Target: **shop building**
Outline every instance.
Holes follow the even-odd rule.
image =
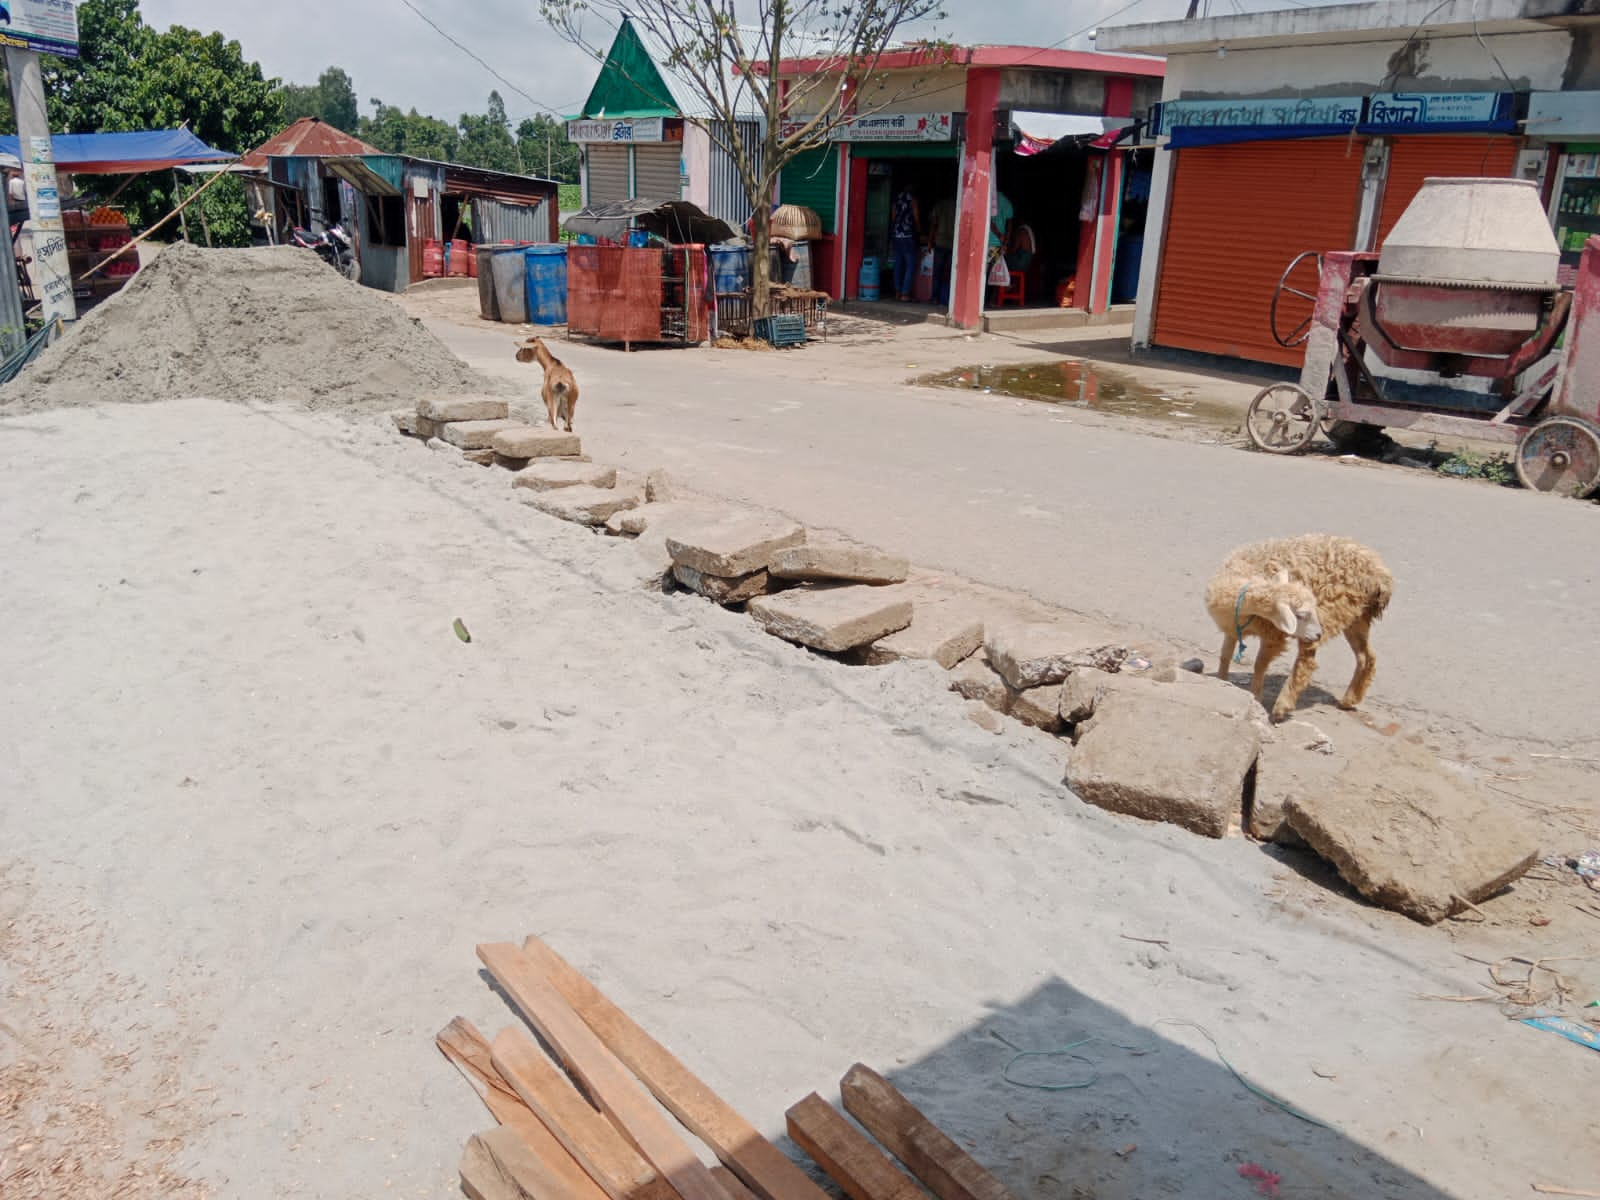
[[[718,128],[719,136],[739,137],[747,153],[759,162],[762,121],[752,105],[729,136],[722,133],[692,83],[673,78],[660,67],[631,20],[625,19],[620,26],[582,111],[567,120],[567,138],[581,147],[583,201],[586,208],[632,199],[657,201],[688,200],[710,214],[740,228],[750,216],[750,207],[732,158],[713,137],[707,125]]]
[[[786,166],[780,177],[780,200],[812,207],[822,218],[825,237],[812,256],[830,258],[830,269],[819,273],[837,299],[858,299],[863,265],[870,259],[887,280],[892,198],[908,187],[916,198],[926,223],[941,203],[953,210],[946,299],[933,298],[957,326],[981,326],[986,311],[1000,304],[1106,313],[1116,297],[1119,262],[1131,301],[1153,153],[1131,149],[1136,115],[1148,109],[1160,96],[1163,62],[1147,57],[1012,46],[972,46],[947,50],[912,45],[885,54],[871,83],[851,98],[862,117],[836,130],[827,146],[803,154]],[[1031,259],[1006,291],[987,286],[990,223],[995,211],[1008,201],[1016,223],[1030,227],[1035,247]],[[826,73],[826,58],[792,58],[780,64],[780,78]]]
[[[1286,268],[1304,251],[1376,250],[1428,176],[1522,177],[1539,182],[1569,273],[1586,234],[1600,232],[1600,12],[1592,6],[1537,0],[1404,0],[1400,3],[1339,5],[1105,28],[1096,39],[1100,48],[1167,56],[1162,100],[1151,115],[1146,137],[1156,148],[1133,335],[1134,344],[1292,366],[1299,365],[1302,349],[1280,347],[1270,331],[1270,307]],[[1314,292],[1315,273],[1307,264],[1296,286]]]

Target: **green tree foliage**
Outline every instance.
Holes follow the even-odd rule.
[[[578,146],[567,139],[565,123],[543,114],[521,121],[517,131],[517,145],[524,173],[553,179],[566,183],[576,183],[580,177],[580,151]]]
[[[486,114],[462,114],[459,121],[461,138],[456,161],[463,165],[513,173],[521,172],[522,166],[502,98],[497,90],[490,92]]]
[[[283,108],[283,122],[290,123],[304,117],[314,117],[344,132],[357,136],[360,128],[359,106],[351,77],[341,67],[331,66],[322,72],[317,83],[313,85],[286,84],[278,90]]]
[[[414,108],[407,112],[373,98],[374,116],[362,118],[357,136],[385,153],[406,155],[439,161],[454,162],[461,136],[454,126],[432,117],[422,115]]]
[[[231,153],[242,153],[262,143],[282,126],[282,103],[276,80],[265,77],[258,63],[246,60],[238,42],[176,25],[161,33],[144,23],[136,0],[84,0],[79,9],[80,59],[44,58],[43,69],[53,129],[65,132],[131,131],[185,126],[204,142]],[[134,223],[150,223],[175,206],[175,185],[170,177],[147,176],[130,182],[118,198]],[[219,184],[204,202],[219,207],[218,227],[242,231],[229,237],[247,241],[242,190],[230,184]],[[79,183],[89,195],[108,194],[125,181],[115,177],[80,177]],[[239,210],[228,219],[221,211],[231,193]]]

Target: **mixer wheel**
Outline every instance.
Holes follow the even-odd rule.
[[[1322,258],[1318,252],[1308,250],[1295,257],[1284,271],[1273,295],[1269,312],[1269,329],[1275,341],[1284,348],[1293,348],[1308,340],[1314,320],[1314,309],[1318,298],[1316,292],[1291,285],[1291,279],[1304,262],[1311,261],[1315,274],[1309,285],[1315,288],[1320,286]],[[1308,303],[1310,307],[1303,318],[1287,333],[1282,332],[1279,320],[1288,321],[1288,316],[1280,317],[1280,306],[1288,295]]]
[[[1515,461],[1518,478],[1525,488],[1577,498],[1588,496],[1600,485],[1600,427],[1584,419],[1568,416],[1554,416],[1543,421],[1524,434],[1517,447]]]
[[[1246,433],[1256,449],[1273,454],[1286,455],[1304,452],[1312,443],[1324,418],[1323,406],[1308,392],[1296,384],[1284,382],[1270,385],[1256,395],[1249,406],[1245,424]]]

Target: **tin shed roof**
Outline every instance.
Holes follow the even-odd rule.
[[[267,141],[242,157],[241,163],[247,167],[264,168],[271,156],[338,157],[377,155],[381,153],[378,149],[313,117],[305,117],[296,121]]]

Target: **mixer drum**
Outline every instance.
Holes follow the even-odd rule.
[[[1542,290],[1514,290],[1507,288],[1483,288],[1381,279],[1367,285],[1372,289],[1372,317],[1378,329],[1366,331],[1368,341],[1380,346],[1385,340],[1406,351],[1496,357],[1511,355],[1537,331],[1548,292]],[[1381,338],[1371,334],[1381,331]]]

